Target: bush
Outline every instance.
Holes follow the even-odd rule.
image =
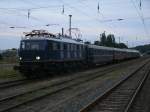
[[[4,59],[3,58],[2,54],[0,54],[0,60]]]

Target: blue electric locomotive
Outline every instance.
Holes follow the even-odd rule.
[[[27,75],[32,73],[36,74],[35,72],[40,73],[38,72],[44,71],[49,72],[55,71],[59,71],[59,69],[64,70],[68,69],[69,67],[73,67],[73,65],[80,65],[80,64],[85,62],[86,53],[84,43],[79,40],[71,39],[71,38],[67,36],[59,35],[57,36],[42,30],[35,30],[31,32],[26,34],[24,38],[21,40],[19,53],[20,63],[20,68],[19,68],[21,72],[26,74]]]

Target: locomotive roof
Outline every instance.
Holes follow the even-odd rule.
[[[88,44],[89,48],[99,49],[108,50],[112,50],[126,52],[134,52],[139,53],[139,51],[132,49],[123,49],[110,47],[101,46],[93,45],[89,45]]]
[[[84,44],[84,43],[75,39],[69,38],[67,36],[67,38],[63,36],[55,37],[47,37],[49,38],[45,37],[41,37],[43,36],[39,37],[38,36],[33,38],[28,37],[21,39],[24,40],[50,40],[54,41],[67,43],[78,44]]]
[[[33,31],[25,33],[24,32],[25,36],[25,37],[21,39],[24,40],[51,40],[59,42],[63,42],[77,44],[83,44],[83,42],[79,39],[73,39],[70,37],[66,35],[59,35],[61,34],[56,35],[48,32],[49,31],[43,30],[33,30]]]

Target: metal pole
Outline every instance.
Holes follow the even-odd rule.
[[[64,28],[62,28],[62,36],[64,36]]]
[[[69,35],[71,38],[71,19],[72,15],[69,15]]]
[[[128,46],[128,40],[127,42],[127,48]]]
[[[120,36],[119,38],[119,45],[120,43]]]

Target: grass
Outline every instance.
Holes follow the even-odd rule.
[[[13,68],[13,66],[4,66],[2,63],[0,66],[0,80],[5,79],[18,79],[23,78],[21,74],[17,71],[16,72]]]
[[[0,62],[0,80],[9,79],[18,79],[22,78],[22,76],[19,72],[14,70],[13,68],[14,64],[17,64],[18,63],[18,59],[15,57],[3,57],[2,61],[1,59]]]
[[[0,59],[0,64],[5,64],[18,63],[18,59],[14,57],[7,57],[3,58],[1,61]]]

